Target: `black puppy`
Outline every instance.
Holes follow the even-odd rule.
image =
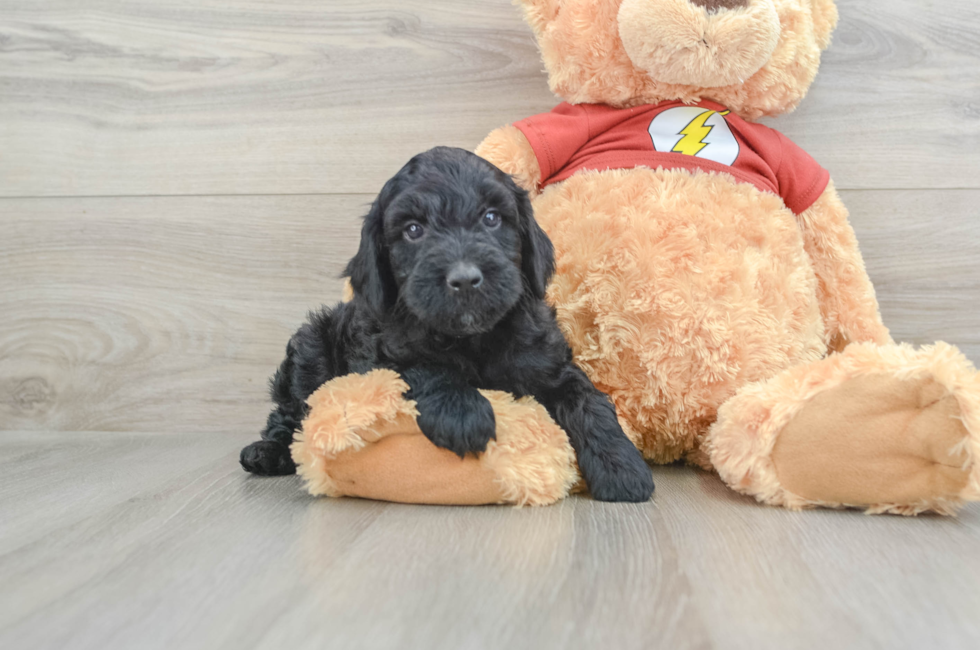
[[[553,245],[534,220],[528,194],[496,167],[465,150],[440,147],[415,157],[385,185],[364,220],[359,250],[346,269],[355,293],[352,302],[314,313],[288,343],[286,357],[270,384],[275,405],[260,440],[241,450],[241,465],[250,472],[271,476],[296,472],[288,447],[307,412],[306,398],[330,378],[386,366],[399,372],[411,389],[405,396],[417,402],[419,428],[433,443],[461,455],[482,452],[495,436],[495,419],[490,404],[476,389],[494,389],[536,398],[568,434],[593,498],[606,501],[647,501],[654,489],[651,471],[619,426],[613,405],[572,362],[572,354],[543,295],[554,269]]]

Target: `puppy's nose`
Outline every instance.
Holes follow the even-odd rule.
[[[477,289],[482,285],[483,279],[483,275],[479,268],[472,264],[461,262],[451,268],[447,276],[447,283],[453,292],[465,292],[470,290]]]

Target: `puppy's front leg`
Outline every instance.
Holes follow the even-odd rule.
[[[639,451],[630,441],[618,423],[614,406],[608,397],[596,388],[582,370],[572,364],[562,369],[558,382],[535,396],[548,410],[557,423],[565,430],[576,453],[580,469],[593,497],[599,501],[632,502],[648,501],[654,490],[652,473]]]
[[[485,451],[488,441],[495,438],[495,417],[490,403],[460,375],[450,369],[426,366],[416,366],[403,371],[401,375],[411,389],[404,396],[415,401],[419,412],[417,422],[423,433],[436,445],[454,452],[462,458],[469,452],[477,453]]]

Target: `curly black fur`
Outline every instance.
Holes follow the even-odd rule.
[[[405,397],[416,400],[421,431],[435,444],[461,455],[482,452],[495,436],[495,419],[489,403],[476,389],[495,389],[538,399],[568,434],[593,497],[606,501],[646,501],[654,490],[650,469],[622,431],[611,402],[572,361],[572,354],[543,295],[554,268],[553,245],[534,220],[529,197],[507,175],[477,156],[460,149],[437,148],[415,157],[385,185],[364,220],[359,251],[346,268],[356,295],[351,302],[315,312],[290,340],[285,358],[270,384],[275,405],[259,441],[242,450],[241,465],[250,472],[269,476],[295,473],[288,447],[307,410],[305,399],[329,378],[385,366],[398,371],[411,388]]]

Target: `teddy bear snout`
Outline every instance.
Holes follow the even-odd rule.
[[[748,5],[748,0],[688,0],[693,4],[704,8],[709,11],[717,11],[727,9],[731,9],[740,7],[744,7]]]
[[[780,35],[780,24],[773,0],[623,0],[618,13],[619,34],[626,52],[634,66],[644,71],[657,81],[706,88],[726,86],[744,82],[767,63],[778,43]]]

